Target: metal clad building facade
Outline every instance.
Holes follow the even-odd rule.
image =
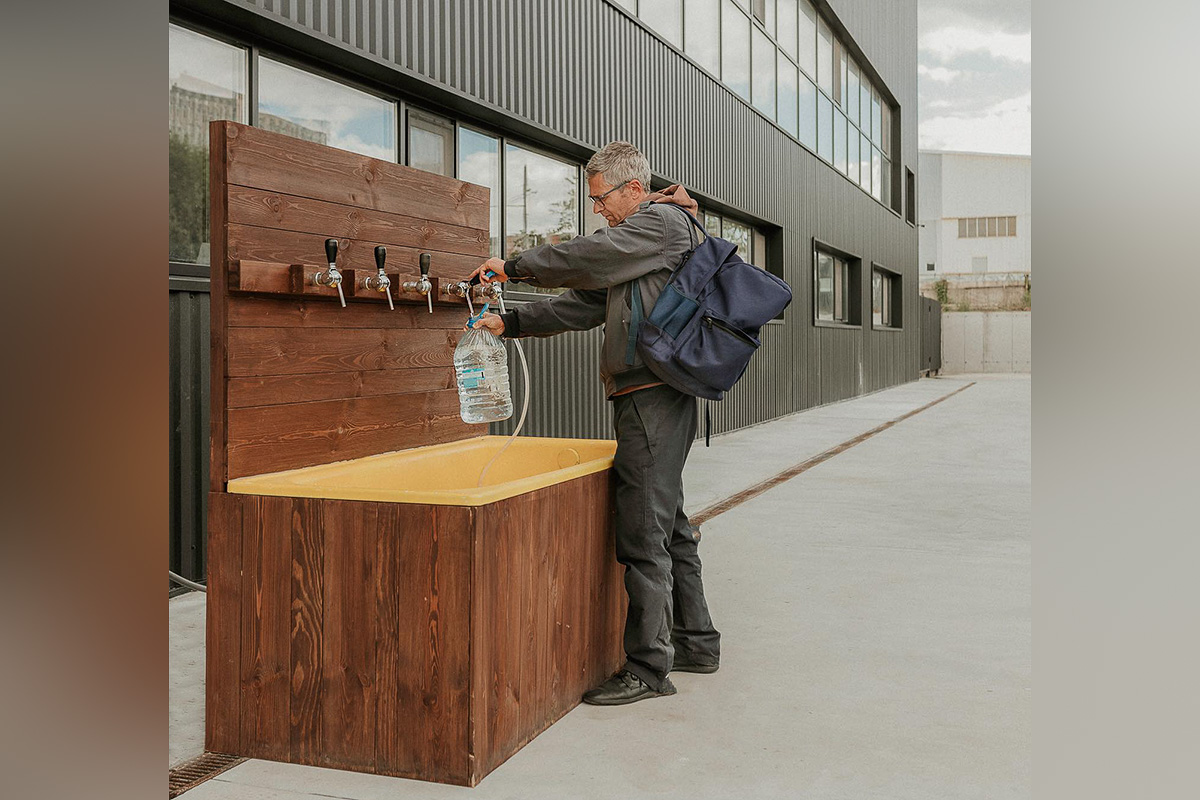
[[[891,208],[883,205],[622,7],[600,0],[172,0],[171,22],[248,46],[259,52],[361,87],[402,103],[398,150],[404,150],[403,108],[421,108],[581,163],[610,140],[625,139],[639,146],[650,160],[657,185],[679,181],[710,211],[750,222],[764,235],[765,251],[755,262],[781,275],[793,289],[794,299],[782,320],[763,327],[761,348],[744,378],[723,403],[712,404],[714,434],[916,379],[921,368],[921,308],[918,298],[917,238],[904,191],[907,171],[917,172],[916,0],[816,2],[818,12],[891,106]],[[526,347],[533,376],[533,404],[527,429],[530,434],[611,437],[611,416],[597,377],[599,330],[533,341]],[[817,323],[814,245],[821,242],[858,263],[859,325]],[[872,325],[872,278],[875,264],[894,277],[897,326]],[[172,298],[172,359],[195,358],[197,327],[184,321],[184,299]],[[195,430],[200,421],[182,422],[193,406],[177,402],[176,376],[187,372],[182,362],[172,370],[173,447],[189,447],[179,429]],[[173,467],[196,461],[197,455],[172,452]],[[182,472],[173,485],[187,485]]]

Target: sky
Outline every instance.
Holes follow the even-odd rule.
[[[918,92],[919,148],[926,149],[1031,155],[1031,0],[918,0]]]

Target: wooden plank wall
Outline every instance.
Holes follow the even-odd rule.
[[[432,253],[430,276],[444,283],[463,279],[488,256],[489,189],[232,122],[218,121],[210,125],[210,180],[212,215],[212,446],[210,490],[219,491],[233,478],[335,461],[486,434],[486,426],[468,426],[460,420],[451,359],[467,314],[461,305],[426,306],[401,301],[394,312],[380,302],[350,300],[344,309],[331,297],[286,298],[228,291],[241,260],[324,268],[324,239],[339,238],[339,268],[374,274],[374,246],[388,247],[387,271],[399,271],[402,281],[419,278],[418,255]]]

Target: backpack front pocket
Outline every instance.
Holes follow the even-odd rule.
[[[761,344],[758,339],[714,316],[705,315],[696,323],[688,340],[680,345],[677,355],[678,363],[693,376],[708,385],[722,391],[730,389],[744,373],[752,356]]]

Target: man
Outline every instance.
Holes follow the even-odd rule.
[[[532,248],[507,261],[492,257],[476,271],[484,282],[518,279],[544,287],[567,287],[567,293],[499,315],[485,314],[476,324],[504,337],[539,337],[604,325],[601,372],[608,398],[613,402],[617,448],[615,456],[616,555],[625,568],[625,586],[629,601],[624,636],[626,662],[620,671],[582,697],[585,703],[615,705],[677,693],[668,676],[671,670],[710,673],[719,667],[719,633],[712,624],[703,591],[697,532],[691,527],[683,507],[682,470],[696,432],[696,400],[660,381],[629,344],[632,290],[638,285],[647,314],[674,270],[701,236],[674,204],[695,211],[696,205],[678,185],[649,195],[650,168],[647,159],[631,143],[616,141],[595,153],[585,168],[593,209],[606,219],[609,227],[587,236]]]

